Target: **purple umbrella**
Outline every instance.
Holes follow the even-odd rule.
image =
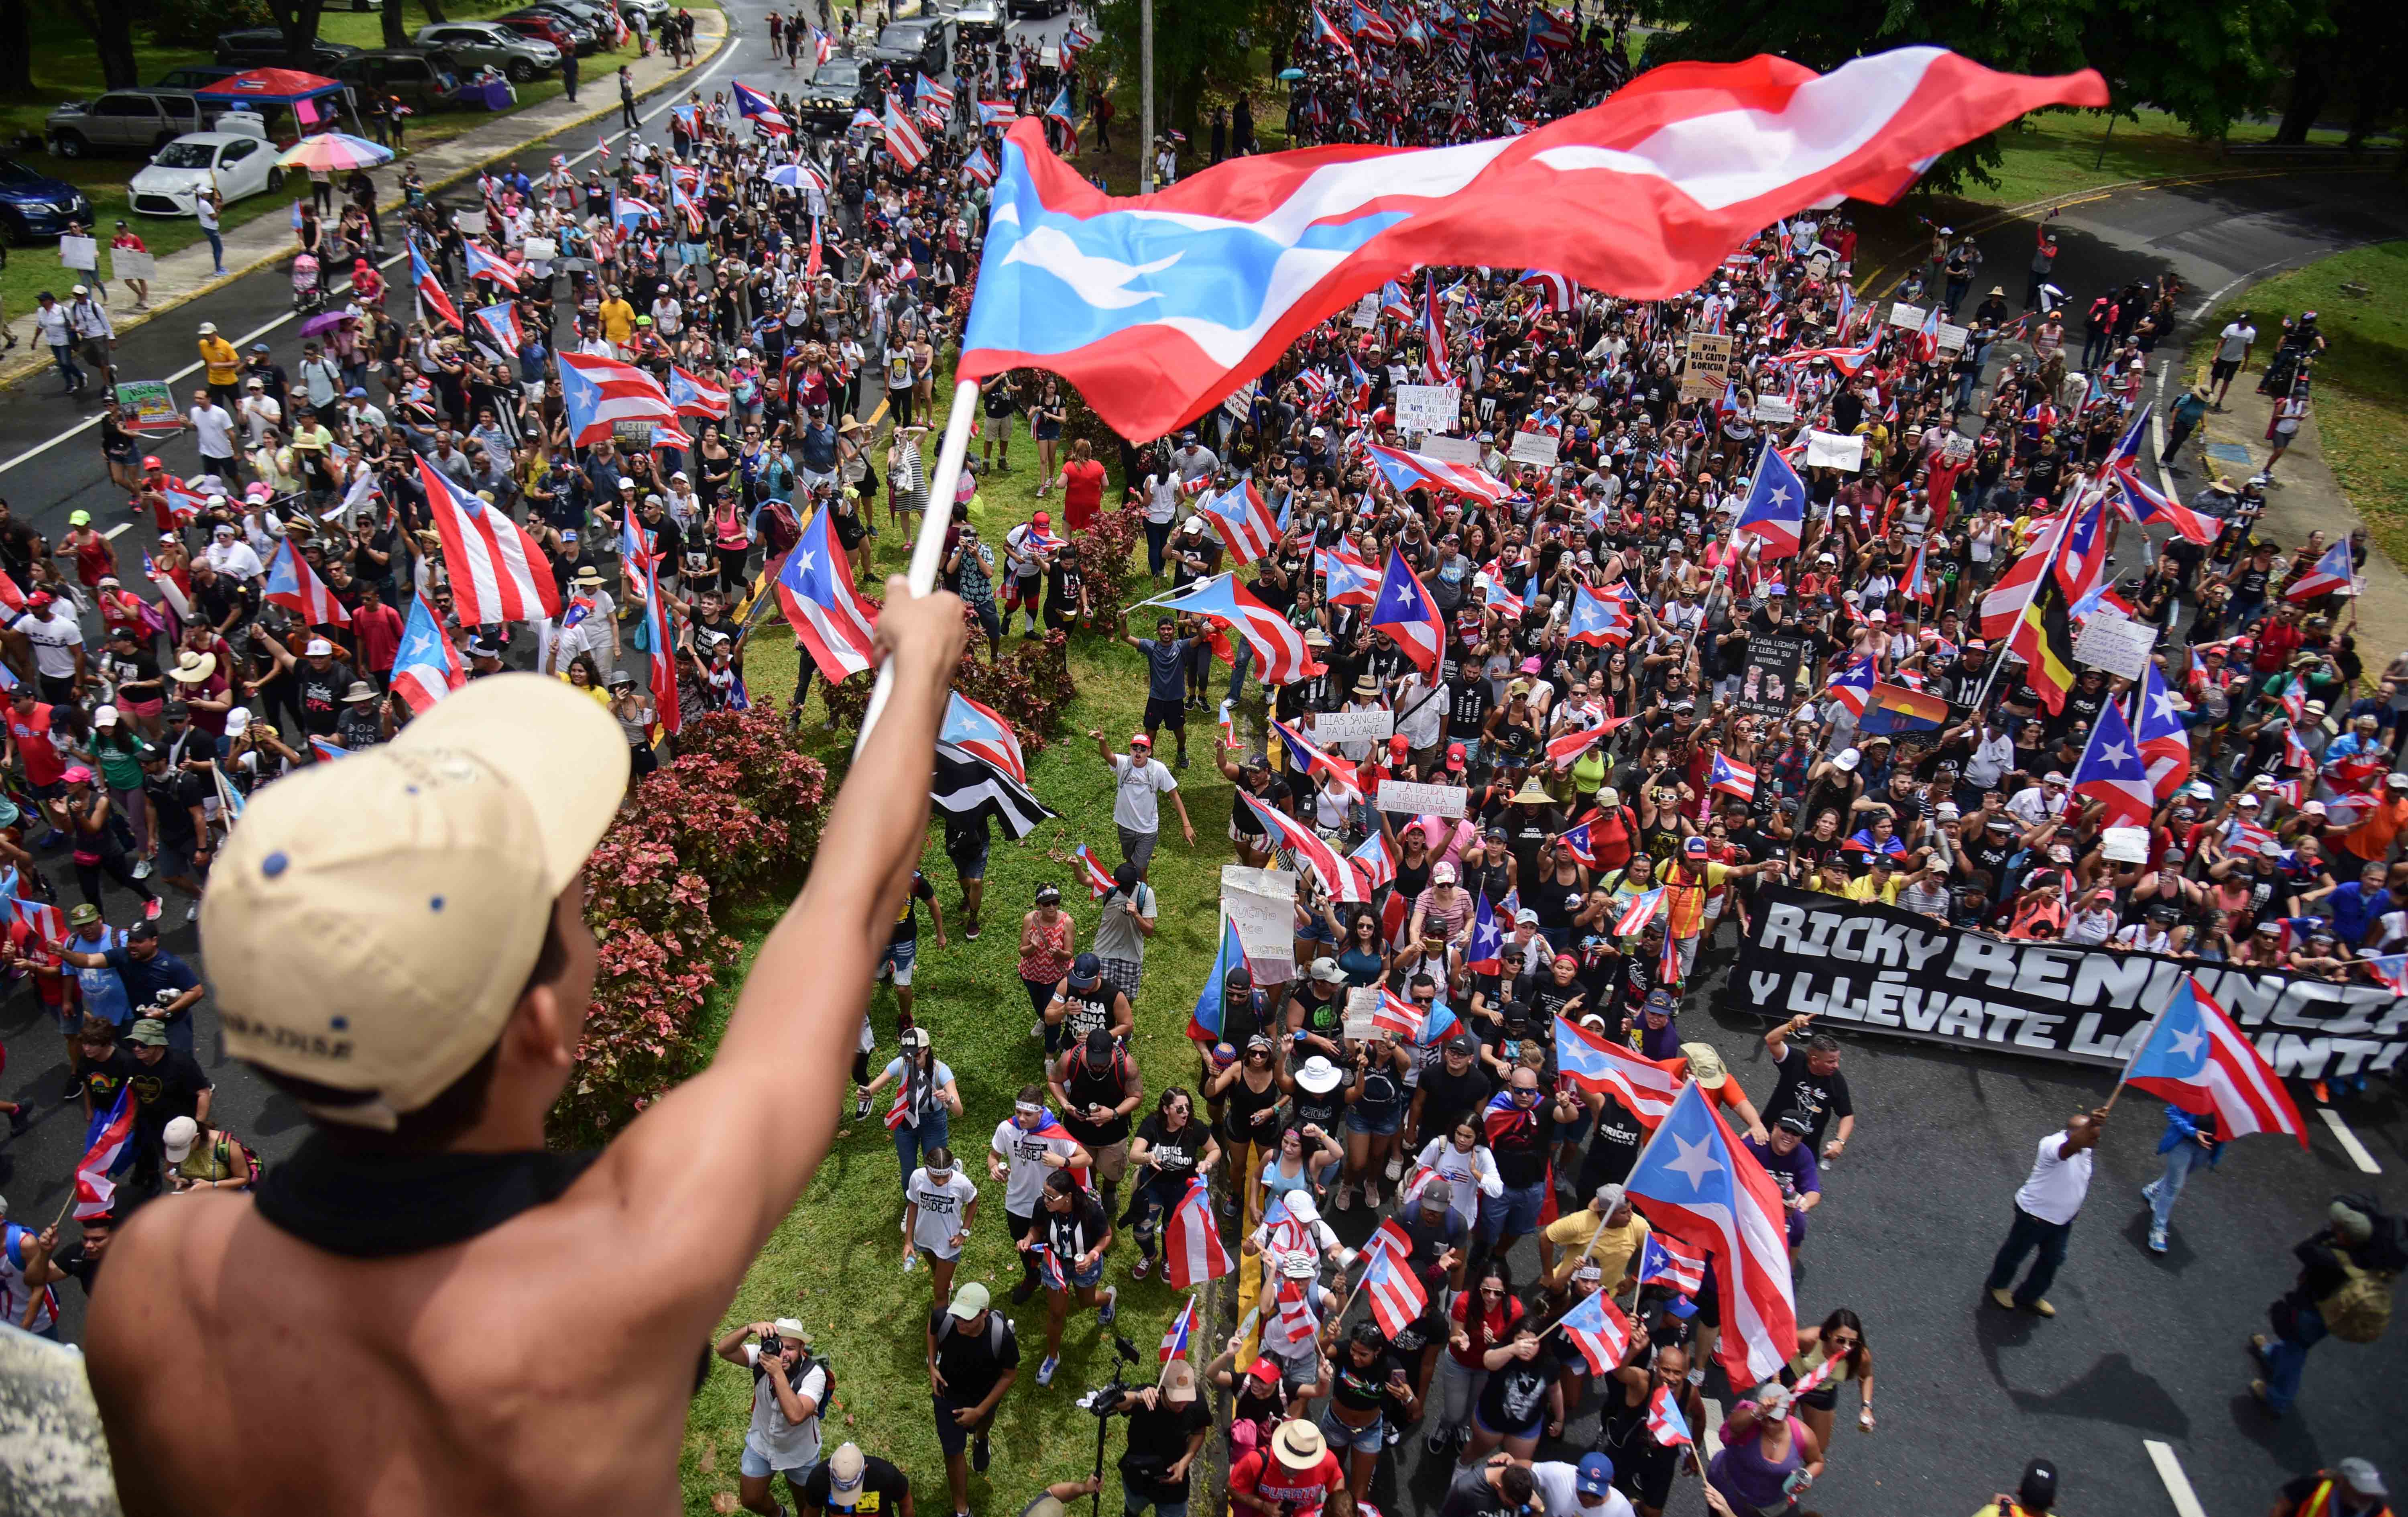
[[[348,310],[321,312],[306,322],[300,329],[300,336],[306,339],[333,328],[346,322],[357,320]]]

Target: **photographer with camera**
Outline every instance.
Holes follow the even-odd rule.
[[[745,1509],[765,1517],[778,1517],[781,1510],[772,1493],[772,1477],[781,1474],[798,1505],[803,1501],[804,1484],[821,1463],[821,1409],[828,1396],[830,1378],[824,1366],[810,1359],[802,1322],[789,1317],[771,1322],[757,1322],[737,1328],[715,1345],[717,1356],[752,1371],[752,1409],[739,1466],[739,1497]]]
[[[1161,1517],[1188,1517],[1189,1473],[1211,1435],[1214,1419],[1199,1396],[1196,1368],[1183,1359],[1166,1364],[1158,1386],[1124,1390],[1112,1409],[1129,1419],[1126,1445],[1119,1463],[1127,1517],[1139,1517],[1150,1507]]]

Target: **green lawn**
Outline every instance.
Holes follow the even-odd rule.
[[[36,7],[34,18],[36,95],[0,102],[0,141],[26,133],[41,135],[44,119],[58,103],[90,98],[105,90],[98,60],[84,31],[65,11]],[[126,183],[144,163],[131,154],[67,160],[36,149],[21,160],[36,172],[78,185],[92,201],[104,245],[116,218],[126,218],[155,254],[170,253],[203,240],[194,220],[135,216],[128,209]],[[73,280],[46,245],[12,249],[7,268],[0,270],[0,311],[21,317],[45,287],[63,296]],[[412,119],[408,139],[415,150],[446,141],[494,119],[482,110],[457,110]],[[383,45],[378,15],[329,9],[321,21],[321,37],[367,49]],[[138,76],[145,84],[177,66],[212,62],[207,50],[161,48],[144,38],[137,45]],[[290,201],[286,193],[259,194],[227,206],[223,221],[228,231],[267,213],[283,214]],[[445,7],[450,20],[471,20],[516,9],[524,0],[467,0]],[[580,60],[582,79],[596,82],[635,54],[632,42],[624,58],[600,52]],[[522,107],[548,101],[563,92],[556,76],[519,87]],[[412,35],[428,21],[414,6],[405,20]],[[288,132],[291,123],[281,119],[270,126],[271,133]]]
[[[2316,311],[2329,346],[2315,367],[2315,416],[2324,442],[2324,459],[2368,525],[2374,542],[2396,561],[2408,561],[2408,241],[2391,241],[2341,253],[2252,286],[2229,300],[2196,327],[2202,334],[2214,334],[2243,308],[2252,312],[2265,352],[2271,353],[2283,319],[2311,309]],[[2192,368],[2202,368],[2212,336],[2203,335],[2193,346]]]
[[[1043,1297],[1012,1308],[1003,1292],[1019,1278],[1000,1215],[1000,1189],[986,1182],[982,1154],[1020,1084],[1042,1077],[1026,1000],[1016,975],[1018,924],[1040,881],[1059,884],[1086,946],[1096,915],[1061,857],[1081,841],[1116,860],[1110,787],[1085,730],[1100,727],[1118,742],[1139,720],[1146,681],[1135,651],[1083,632],[1074,636],[1070,663],[1080,692],[1061,740],[1030,761],[1032,788],[1063,816],[1017,845],[997,837],[991,855],[982,940],[966,945],[954,926],[960,889],[934,830],[923,862],[947,913],[950,947],[937,950],[924,915],[914,1014],[959,1080],[966,1107],[951,1144],[983,1193],[982,1212],[958,1278],[987,1279],[1016,1323],[1024,1352],[1021,1381],[1004,1401],[995,1434],[996,1485],[972,1476],[972,1505],[981,1511],[1014,1511],[1049,1481],[1083,1476],[1094,1458],[1093,1423],[1071,1402],[1111,1374],[1111,1355],[1090,1316],[1070,1323],[1055,1384],[1040,1391],[1033,1378],[1042,1353]],[[923,1313],[930,1301],[926,1274],[899,1270],[900,1176],[888,1134],[875,1117],[848,1124],[809,1192],[764,1250],[727,1316],[731,1324],[792,1313],[806,1322],[840,1379],[827,1441],[850,1439],[896,1463],[912,1478],[921,1512],[949,1511],[923,1366]],[[1195,1085],[1195,1060],[1182,1032],[1215,947],[1217,868],[1228,860],[1229,786],[1212,764],[1211,717],[1191,725],[1191,767],[1178,773],[1198,845],[1184,846],[1169,813],[1152,876],[1163,904],[1139,1001],[1136,1057],[1149,1098],[1169,1084]],[[736,1468],[750,1406],[750,1379],[721,1364],[694,1405],[682,1466],[688,1511],[732,1510]],[[1153,1350],[1181,1299],[1159,1279],[1131,1280],[1133,1245],[1121,1242],[1107,1261],[1106,1282],[1121,1286],[1123,1330],[1154,1365]],[[1013,453],[1020,469],[985,490],[982,529],[990,542],[1035,510],[1033,453],[1024,431]],[[771,627],[748,652],[747,681],[756,699],[783,701],[794,684],[794,640]],[[806,704],[805,742],[836,768],[853,734],[824,732],[816,696]],[[871,1003],[882,1062],[896,1051],[892,992],[881,990]],[[881,572],[900,572],[906,556],[892,531],[874,544]],[[730,929],[753,943],[771,923],[767,914]]]
[[[1991,171],[2000,182],[1992,188],[1968,182],[1958,194],[1967,200],[1989,205],[2014,205],[2110,183],[2234,169],[2248,166],[2224,155],[2216,143],[2193,137],[2172,114],[2151,109],[2140,110],[2137,121],[2116,119],[2110,132],[2105,111],[2052,109],[2029,115],[1998,134],[2004,161]],[[2271,121],[2235,124],[2229,137],[2232,143],[2265,142],[2273,137],[2275,123]],[[2396,138],[2377,137],[2368,143],[2371,163],[2398,147]],[[2340,144],[2346,135],[2338,129],[2311,131],[2311,143]]]

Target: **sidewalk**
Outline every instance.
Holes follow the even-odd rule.
[[[430,194],[469,178],[482,167],[560,133],[592,123],[605,123],[602,135],[616,135],[620,108],[615,69],[584,75],[578,102],[560,97],[505,115],[443,143],[412,152],[371,172],[380,193],[380,216],[392,216],[402,205],[400,180],[405,166],[415,164]],[[150,287],[150,310],[136,313],[122,282],[113,288],[109,315],[121,335],[235,281],[289,259],[295,249],[288,216],[269,211],[224,235],[226,274],[213,275],[210,251],[205,241],[159,258]],[[13,385],[53,367],[49,350],[39,344],[29,312],[9,325],[21,344],[0,366],[0,386]],[[673,68],[665,51],[629,65],[638,99],[677,82],[688,71]],[[695,10],[698,72],[720,52],[729,35],[723,11]],[[307,175],[289,174],[286,187],[307,196]],[[57,286],[62,297],[79,277],[62,267]],[[525,165],[530,175],[545,172],[548,163]],[[46,249],[28,249],[24,256],[45,257]],[[399,241],[388,238],[388,253],[400,252]]]
[[[2282,545],[2285,558],[2315,530],[2324,531],[2328,544],[2366,524],[2325,463],[2320,428],[2312,411],[2267,488],[2267,508],[2260,518],[2259,536]],[[2174,480],[2186,503],[2219,473],[2229,473],[2237,484],[2260,470],[2272,449],[2266,438],[2272,402],[2255,389],[2262,364],[2235,379],[2223,412],[2211,411],[2184,450]],[[2364,570],[2365,592],[2357,602],[2358,652],[2370,673],[2379,671],[2398,650],[2408,646],[2408,573],[2378,548],[2369,554]],[[2225,454],[2223,458],[2204,455],[2208,447]],[[2246,453],[2245,465],[2227,449]]]

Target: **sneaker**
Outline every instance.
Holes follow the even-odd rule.
[[[145,903],[144,911],[145,919],[155,922],[163,915],[165,904],[163,899],[154,896]]]
[[[1385,1167],[1386,1177],[1392,1182],[1400,1180],[1403,1177],[1403,1168],[1404,1161],[1401,1154],[1391,1156]]]
[[[1376,1209],[1382,1205],[1383,1196],[1377,1181],[1367,1179],[1364,1184],[1363,1198],[1367,1207]]]
[[[196,923],[200,904],[199,901],[195,900],[188,905],[184,919],[187,924]]]
[[[988,1435],[982,1431],[971,1442],[971,1461],[974,1471],[983,1473],[988,1469],[991,1459],[991,1449]]]
[[[66,1076],[61,1097],[62,1100],[73,1100],[81,1095],[85,1086],[80,1076],[71,1072]]]
[[[2168,1251],[2168,1235],[2166,1229],[2153,1227],[2148,1234],[2147,1246],[2153,1253],[2163,1254]]]
[[[1219,1215],[1225,1219],[1233,1219],[1237,1217],[1238,1213],[1236,1203],[1231,1199],[1224,1197],[1219,1204]]]
[[[1351,1209],[1354,1199],[1354,1189],[1351,1185],[1342,1183],[1338,1187],[1335,1198],[1335,1208],[1341,1212]]]
[[[966,926],[964,932],[965,941],[977,942],[981,935],[981,930],[978,924],[973,923]]]
[[[1395,1448],[1402,1441],[1403,1430],[1392,1423],[1385,1430],[1385,1447]]]
[[[870,1099],[866,1093],[857,1097],[854,1106],[855,1120],[866,1119],[869,1112],[871,1105]]]
[[[1045,1029],[1045,1025],[1041,1019],[1033,1023],[1030,1034],[1032,1040],[1042,1040]]]
[[[152,874],[153,864],[147,859],[137,860],[131,870],[132,877],[137,880],[147,879]]]
[[[1149,1277],[1153,1267],[1153,1261],[1151,1256],[1141,1256],[1135,1264],[1132,1270],[1133,1278],[1142,1280]]]
[[[1108,1326],[1115,1321],[1117,1308],[1117,1287],[1107,1287],[1103,1302],[1098,1311],[1098,1323]]]
[[[1451,1442],[1447,1430],[1441,1428],[1433,1431],[1425,1438],[1425,1445],[1426,1452],[1432,1455],[1439,1455],[1446,1452]]]
[[[20,1135],[25,1132],[31,1123],[21,1105],[8,1114],[9,1132],[11,1136]]]
[[[2144,1202],[2154,1207],[2157,1192],[2157,1182],[2153,1181],[2145,1184],[2140,1188],[2140,1193]]]
[[[1058,1355],[1049,1355],[1041,1363],[1037,1375],[1037,1382],[1040,1387],[1049,1386],[1058,1366]]]

